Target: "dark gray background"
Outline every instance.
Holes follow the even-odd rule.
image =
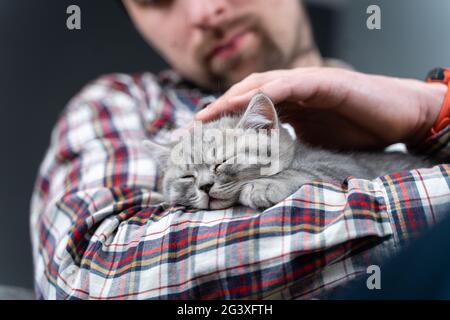
[[[113,72],[130,72],[142,70],[158,71],[165,66],[164,62],[154,54],[134,30],[127,18],[112,0],[38,0],[0,0],[0,135],[2,150],[0,160],[0,284],[32,287],[32,267],[28,224],[30,196],[37,170],[48,144],[50,131],[59,113],[68,101],[85,83],[101,74]],[[419,78],[423,77],[430,68],[440,65],[450,66],[450,18],[450,0],[386,0],[382,1],[348,0],[312,0],[308,1],[319,44],[324,55],[337,57],[346,60],[362,71]],[[369,4],[379,4],[382,9],[382,31],[367,31],[365,10]],[[66,8],[71,4],[80,5],[82,12],[82,31],[70,31],[66,29]]]

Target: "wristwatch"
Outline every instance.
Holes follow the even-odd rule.
[[[434,125],[429,132],[429,136],[433,136],[440,131],[450,124],[450,68],[436,68],[430,71],[426,79],[427,83],[442,83],[448,86],[447,93],[442,106],[438,117]]]

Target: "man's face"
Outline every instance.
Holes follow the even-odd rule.
[[[228,87],[254,72],[261,72],[274,69],[288,68],[298,55],[314,46],[311,36],[309,23],[299,0],[123,0],[126,7],[137,28],[147,41],[151,43],[173,67],[185,77],[203,86],[213,89]]]

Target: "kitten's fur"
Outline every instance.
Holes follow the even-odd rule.
[[[225,130],[233,128],[252,129],[280,129],[280,144],[279,148],[280,166],[279,172],[270,176],[262,176],[260,172],[262,165],[248,164],[230,164],[230,159],[216,159],[211,154],[203,164],[177,165],[169,157],[170,147],[160,145],[150,141],[144,142],[158,159],[163,173],[162,190],[165,199],[169,204],[201,209],[219,209],[226,208],[238,203],[254,208],[267,208],[283,200],[296,191],[304,184],[319,180],[331,180],[342,182],[347,176],[354,176],[358,178],[371,179],[393,172],[431,166],[429,162],[414,156],[402,153],[371,153],[363,152],[341,153],[311,147],[293,139],[286,129],[281,125],[274,107],[269,98],[261,93],[254,96],[243,116],[229,115],[212,122],[204,124],[204,128],[217,128],[225,134]],[[201,140],[202,150],[191,151],[207,154],[212,144]],[[245,150],[237,150],[238,153]]]

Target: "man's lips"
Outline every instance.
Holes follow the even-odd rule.
[[[225,41],[224,41],[217,45],[211,50],[207,56],[208,61],[209,60],[216,57],[225,57],[229,55],[234,53],[240,46],[241,41],[247,33],[247,31],[241,31],[236,34]]]

